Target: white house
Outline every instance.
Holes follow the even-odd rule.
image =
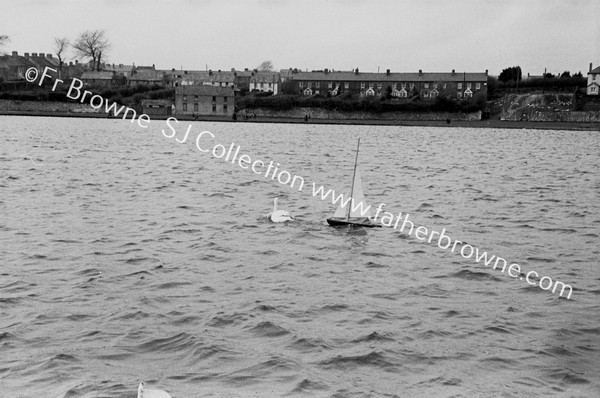
[[[588,73],[586,95],[600,95],[600,67],[596,67],[595,69],[592,69],[592,65],[590,62],[590,69]]]
[[[250,92],[254,91],[265,92],[272,92],[275,96],[280,92],[279,87],[281,80],[279,73],[273,72],[256,72],[250,77],[249,88]]]

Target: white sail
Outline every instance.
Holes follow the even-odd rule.
[[[372,217],[371,209],[364,196],[362,181],[358,167],[357,166],[353,186],[353,192],[352,199],[349,201],[350,193],[344,195],[344,200],[337,209],[333,217],[336,218],[347,218],[349,210],[350,212],[350,218],[357,218]],[[341,205],[346,204],[346,207]]]

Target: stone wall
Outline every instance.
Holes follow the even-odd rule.
[[[0,100],[0,112],[54,112],[91,113],[97,113],[103,109],[97,110],[93,108],[88,104],[44,101],[27,101],[5,100]]]
[[[426,112],[422,113],[416,112],[390,112],[374,113],[358,111],[356,112],[347,112],[317,108],[296,108],[284,111],[260,108],[243,110],[238,115],[246,113],[253,114],[257,117],[266,118],[284,118],[303,119],[307,115],[312,119],[343,120],[405,120],[444,121],[449,119],[455,121],[470,121],[481,120],[481,112],[467,113]]]

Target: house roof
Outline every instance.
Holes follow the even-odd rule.
[[[229,87],[214,86],[206,85],[184,85],[176,88],[176,94],[185,95],[213,96],[234,96],[234,92],[233,88]]]
[[[275,72],[258,72],[253,75],[250,80],[255,83],[275,83],[279,81],[280,79],[280,74]]]
[[[41,54],[34,56],[32,55],[27,59],[34,64],[39,68],[51,67],[54,68],[58,67],[59,62],[57,58],[52,57],[51,54],[45,55],[47,54],[39,53]]]
[[[288,74],[287,77],[294,80],[311,81],[409,81],[420,82],[443,81],[454,81],[458,82],[469,81],[487,81],[487,73],[483,72],[479,72],[453,73],[449,72],[395,73],[385,74],[387,73],[377,73],[361,72],[356,74],[352,72],[298,72],[296,73]]]
[[[131,72],[136,68],[132,65],[125,65],[121,64],[117,65],[113,64],[108,68],[105,69],[108,69],[113,70],[118,73],[129,73]]]
[[[81,75],[81,79],[105,80],[109,80],[113,79],[115,75],[115,71],[86,71]]]
[[[163,72],[151,70],[145,70],[139,71],[138,69],[138,71],[130,76],[129,80],[132,81],[155,81],[162,82],[163,78],[164,77]]]
[[[22,56],[3,55],[5,56],[0,56],[0,67],[8,68],[13,67],[26,67],[35,66],[35,64],[26,58]]]
[[[216,83],[235,83],[236,75],[234,72],[221,72],[207,71],[209,72],[201,71],[194,72],[189,72],[181,77],[182,81],[188,82],[194,84],[200,84],[205,82]]]
[[[234,72],[213,72],[207,76],[205,81],[216,82],[221,82],[234,83],[235,79],[236,76],[235,76]]]
[[[592,70],[587,73],[589,74],[600,74],[600,66],[597,67]]]

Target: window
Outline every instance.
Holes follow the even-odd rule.
[[[410,83],[410,89],[414,89],[415,85],[414,83]]]
[[[393,90],[397,90],[397,83],[393,83],[392,88]]]
[[[316,82],[315,85],[315,87],[319,88],[320,86],[320,82]]]
[[[227,97],[223,97],[223,103],[227,103]]]
[[[590,88],[590,93],[595,94],[597,91],[597,87],[593,86]]]
[[[365,83],[363,82],[361,82],[361,87],[360,85],[361,89],[363,89],[365,88]]]
[[[216,113],[216,108],[217,110],[216,104],[212,104],[212,112],[215,113]]]
[[[303,88],[304,84],[301,80],[299,83],[299,87],[302,88]]]
[[[194,103],[194,112],[198,112],[199,110],[199,105],[198,103]]]
[[[186,102],[187,100],[187,95],[183,95],[183,101]]]
[[[457,98],[462,98],[462,92],[459,91],[457,94]]]
[[[444,83],[443,85],[443,89],[446,89],[447,87],[447,83]]]
[[[199,100],[199,96],[197,95],[195,95],[194,98],[195,101],[198,101]]]
[[[427,82],[426,83],[425,81],[424,86],[427,90],[429,87],[429,83]]]
[[[467,89],[471,89],[471,83],[467,83],[467,85],[466,83]]]
[[[457,89],[460,90],[462,90],[462,83],[459,82],[457,85]]]
[[[433,83],[433,88],[436,89],[438,88],[438,83]]]
[[[184,102],[183,105],[183,111],[187,111],[187,103]]]
[[[212,102],[216,102],[216,96],[213,96],[212,98]]]
[[[333,83],[332,82],[328,82],[328,88],[331,89],[333,88]]]
[[[345,82],[344,84],[344,88],[347,89],[349,89],[349,82]]]
[[[378,90],[381,90],[382,88],[382,84],[380,81],[377,85]]]
[[[228,107],[227,108],[227,103],[224,103],[223,106],[223,112],[226,113],[227,113]]]
[[[369,88],[372,89],[373,87],[373,83],[371,82],[369,82]]]

